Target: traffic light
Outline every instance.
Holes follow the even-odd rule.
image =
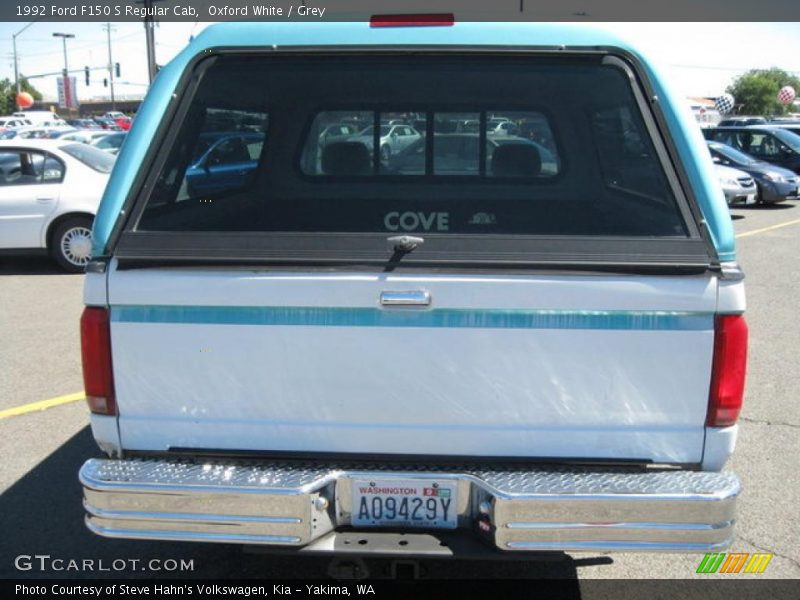
[[[86,86],[90,86],[90,68],[87,66],[85,66],[84,69],[85,78],[85,82]]]
[[[108,80],[109,79],[105,78],[103,80],[103,85],[104,87],[108,87]]]
[[[115,64],[115,75],[118,79],[121,75],[120,63],[118,62],[116,63]]]

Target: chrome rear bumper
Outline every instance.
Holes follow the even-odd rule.
[[[152,460],[90,460],[80,469],[87,525],[92,532],[109,537],[239,543],[302,547],[350,525],[352,480],[370,478],[406,480],[421,477],[455,480],[458,487],[458,529],[469,531],[490,545],[506,551],[628,551],[705,552],[722,548],[732,542],[736,499],[740,490],[739,480],[731,473],[680,471],[632,471],[584,468],[505,470],[467,468],[379,467],[339,468],[333,465],[241,462],[218,462],[210,463]]]

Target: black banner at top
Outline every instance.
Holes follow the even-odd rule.
[[[0,5],[0,21],[15,21],[134,22],[149,19],[178,22],[241,21],[354,21],[367,20],[374,15],[447,13],[455,16],[456,21],[558,21],[562,22],[657,21],[750,21],[773,22],[800,21],[800,2],[796,0],[491,0],[337,0],[1,0]]]

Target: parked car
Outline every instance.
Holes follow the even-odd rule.
[[[764,125],[768,123],[767,118],[760,116],[736,116],[734,117],[726,117],[721,119],[717,124],[718,127],[735,127],[757,125]]]
[[[758,188],[757,200],[761,203],[771,204],[798,197],[799,192],[800,178],[794,172],[763,161],[758,160],[725,144],[708,141],[707,145],[712,156],[712,160],[718,165],[735,168],[748,174],[755,180]]]
[[[91,226],[114,161],[112,156],[83,144],[58,140],[27,140],[0,141],[0,253],[49,253],[62,268],[71,272],[81,272],[88,262],[91,254]]]
[[[800,175],[800,136],[782,128],[769,126],[750,126],[748,127],[721,127],[703,130],[706,139],[721,142],[756,158],[788,169]]]
[[[37,139],[48,138],[54,130],[53,128],[48,126],[33,125],[31,126],[25,126],[12,129],[8,129],[0,133],[0,140],[19,139]]]
[[[117,154],[121,147],[127,136],[127,132],[114,132],[104,136],[101,136],[91,142],[91,145],[97,148],[112,154]]]
[[[96,129],[100,126],[92,119],[67,119],[66,123],[70,126],[77,129]]]
[[[98,126],[105,130],[116,131],[121,131],[121,129],[117,123],[112,119],[107,118],[103,117],[93,117],[93,119]]]
[[[110,134],[108,131],[97,129],[87,129],[83,130],[79,130],[63,134],[59,139],[73,141],[78,141],[83,143],[90,144],[95,141]]]
[[[754,205],[757,201],[757,188],[754,179],[746,172],[719,164],[716,164],[715,168],[719,181],[725,195],[726,201],[729,206],[748,205]]]
[[[358,134],[358,129],[353,125],[345,123],[327,125],[319,134],[320,147],[331,141],[338,140]]]
[[[132,119],[129,117],[123,115],[122,117],[119,117],[113,120],[119,128],[124,131],[130,130],[132,123]]]
[[[293,552],[433,554],[469,551],[507,560],[512,553],[587,551],[718,552],[733,540],[740,481],[724,466],[734,447],[745,382],[747,343],[744,288],[730,215],[697,125],[654,66],[634,48],[592,25],[521,23],[385,28],[364,23],[229,23],[207,27],[159,74],[121,151],[93,229],[94,253],[85,276],[82,353],[92,432],[104,456],[86,460],[79,473],[88,529],[111,538],[258,544]],[[255,166],[243,180],[218,190],[192,190],[190,164],[208,150],[209,136],[242,123],[262,137]],[[495,145],[491,154],[479,143],[493,114],[509,115],[512,102],[516,120],[545,128],[556,173],[544,171],[544,147],[525,139]],[[348,113],[378,126],[388,107],[427,117],[431,136],[400,124],[321,144],[319,131]],[[421,168],[402,174],[385,169],[383,145],[399,143],[393,130],[421,146]],[[466,119],[479,120],[479,133],[437,139],[434,124]]]
[[[201,152],[197,154],[186,172],[185,179],[188,194],[194,198],[240,188],[248,181],[257,166],[264,140],[264,134],[244,132],[224,132],[216,134],[205,134],[200,144]]]
[[[44,137],[48,139],[58,139],[66,135],[71,134],[78,132],[78,130],[73,128],[59,128],[55,129],[50,129]]]
[[[379,144],[381,160],[388,161],[391,156],[399,152],[422,137],[418,131],[410,126],[404,125],[381,125],[379,135]],[[357,135],[350,138],[354,141],[358,141],[366,145],[369,150],[373,145],[374,126],[369,126]]]
[[[800,121],[786,120],[788,121],[774,122],[770,122],[769,126],[784,129],[799,136],[800,136]]]
[[[519,132],[517,125],[509,120],[495,119],[490,119],[487,125],[487,135],[517,135]]]
[[[67,126],[66,122],[58,115],[50,111],[45,111],[27,110],[13,113],[13,117],[30,121],[31,125],[43,127],[62,127]]]
[[[26,119],[17,118],[13,117],[4,117],[0,119],[0,131],[31,125],[30,121]]]

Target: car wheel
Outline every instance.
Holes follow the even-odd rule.
[[[388,162],[391,156],[391,150],[388,144],[386,144],[380,147],[380,156],[382,161],[387,162]]]
[[[51,253],[56,262],[66,271],[75,273],[83,272],[91,257],[92,240],[91,235],[92,219],[85,217],[74,217],[66,220],[59,224],[53,234],[51,244]]]

